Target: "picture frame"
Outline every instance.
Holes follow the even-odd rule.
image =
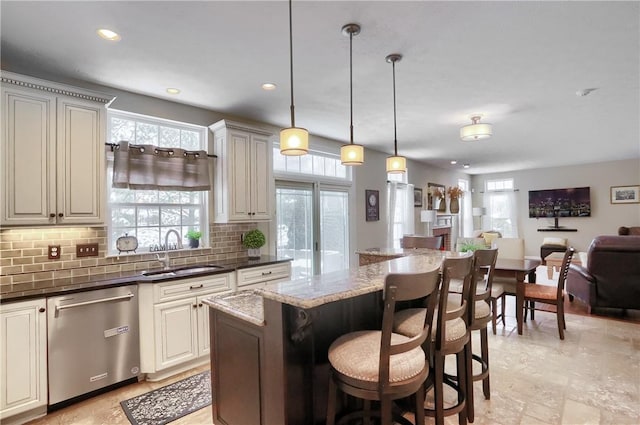
[[[379,190],[365,190],[365,207],[366,221],[379,221]]]
[[[612,186],[610,190],[610,204],[625,204],[640,203],[640,185],[632,185],[628,186]]]
[[[414,188],[414,207],[420,207],[420,209],[423,205],[422,189],[420,188]]]
[[[445,188],[445,186],[441,184],[435,183],[427,183],[427,208],[425,209],[431,210],[436,209],[434,203],[435,205],[434,199],[431,193],[431,189],[432,187],[436,187],[442,191],[444,192]]]

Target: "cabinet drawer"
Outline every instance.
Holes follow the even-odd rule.
[[[154,286],[154,303],[168,301],[201,294],[229,290],[231,289],[231,284],[230,273],[212,276],[208,276],[183,280],[162,282]]]
[[[255,267],[237,270],[237,284],[238,288],[248,285],[267,281],[278,280],[288,280],[290,277],[290,262],[282,263],[265,266]]]

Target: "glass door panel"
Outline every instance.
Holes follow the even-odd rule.
[[[349,267],[349,240],[348,217],[348,193],[344,191],[320,190],[320,222],[321,248],[320,252],[322,274],[345,269]]]
[[[307,188],[276,187],[277,235],[277,257],[282,258],[292,258],[292,279],[307,277],[313,275],[313,248],[314,244],[313,223],[313,189],[311,185]]]

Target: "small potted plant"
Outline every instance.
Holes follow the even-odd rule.
[[[469,241],[462,243],[459,248],[460,252],[473,252],[479,249],[485,249],[485,246],[480,245],[472,241]]]
[[[198,248],[199,246],[199,241],[202,235],[202,232],[196,230],[190,229],[186,234],[187,239],[189,240],[189,244],[190,248]]]
[[[244,234],[242,242],[243,247],[248,248],[248,256],[251,260],[251,258],[260,258],[260,248],[265,245],[266,241],[265,235],[258,229],[254,229]]]

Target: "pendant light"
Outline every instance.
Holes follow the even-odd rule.
[[[387,62],[392,63],[393,75],[393,91],[394,113],[394,156],[387,157],[386,164],[386,169],[387,173],[406,173],[406,158],[402,156],[398,156],[397,147],[397,139],[396,116],[396,99],[395,76],[395,63],[402,59],[402,55],[398,54],[390,54],[385,58]]]
[[[352,42],[353,36],[360,34],[361,27],[357,24],[351,23],[342,27],[342,33],[349,36],[350,46],[350,109],[350,144],[341,146],[341,162],[343,165],[350,166],[361,165],[364,161],[364,149],[362,145],[354,144],[353,129],[353,83],[352,60]]]
[[[289,27],[290,49],[290,75],[291,97],[290,114],[291,112],[291,127],[280,130],[280,154],[290,156],[298,156],[308,154],[308,131],[304,128],[295,127],[294,93],[293,76],[293,41],[292,18],[292,0],[289,0]]]
[[[465,126],[460,129],[460,136],[463,141],[474,141],[491,137],[492,135],[492,125],[488,123],[480,123],[481,115],[475,115],[470,117],[473,123]]]

